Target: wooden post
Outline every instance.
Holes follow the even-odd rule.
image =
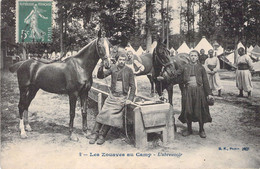
[[[135,143],[137,145],[134,145],[138,148],[147,148],[148,146],[147,138],[147,134],[145,130],[143,122],[141,113],[140,108],[139,109],[138,107],[134,109],[134,127]]]
[[[174,106],[170,105],[169,110],[166,114],[166,126],[168,138],[168,142],[172,142],[174,139],[174,133],[175,135],[174,130],[174,120],[175,122],[174,117],[174,112],[173,107]]]

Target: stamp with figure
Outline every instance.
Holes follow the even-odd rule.
[[[32,42],[36,43],[37,42],[52,42],[52,0],[16,0],[16,42],[28,42],[28,43]]]

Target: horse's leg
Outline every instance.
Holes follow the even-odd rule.
[[[81,105],[82,121],[82,126],[83,134],[87,134],[85,135],[89,134],[86,132],[88,132],[87,121],[87,117],[88,101],[88,94],[89,90],[83,90],[85,91],[81,92],[80,97]]]
[[[184,85],[180,83],[179,86],[179,87],[181,91],[181,112],[185,111],[184,110]],[[177,128],[174,122],[174,124],[175,129],[174,127],[176,133],[177,130]]]
[[[19,124],[21,138],[26,138],[28,137],[25,130],[24,123],[23,114],[26,109],[26,107],[28,87],[19,87],[20,93],[20,98],[18,106],[19,112],[20,121]]]
[[[24,111],[24,118],[25,130],[28,131],[32,131],[32,130],[29,124],[28,115],[28,109],[32,100],[33,100],[35,96],[39,89],[40,88],[38,88],[34,86],[30,86],[29,89],[28,95],[27,96],[27,100],[26,107]]]
[[[151,95],[153,98],[154,94],[154,81],[152,75],[147,75],[148,78],[150,82],[151,86]]]
[[[162,83],[158,81],[155,81],[155,89],[160,97],[162,96]]]
[[[168,98],[169,102],[172,106],[173,104],[173,99],[172,101],[173,95],[173,86],[174,85],[170,84],[167,86]]]
[[[78,136],[77,138],[76,134],[73,133],[73,124],[75,116],[75,111],[77,98],[78,94],[72,93],[70,94],[69,95],[70,111],[70,120],[69,125],[70,139],[74,141],[78,141]]]
[[[183,84],[179,84],[179,87],[181,91],[181,109],[182,113],[184,109],[184,95],[183,97],[184,93],[184,85]]]

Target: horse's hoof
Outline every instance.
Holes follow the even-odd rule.
[[[31,132],[32,130],[31,126],[28,124],[29,125],[25,125],[25,130]]]
[[[28,138],[27,134],[25,133],[23,134],[21,134],[21,138],[24,139]]]
[[[69,138],[70,138],[71,142],[72,141],[78,142],[79,140],[77,136],[77,135],[72,133]]]

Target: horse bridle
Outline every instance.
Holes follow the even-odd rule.
[[[159,57],[157,53],[156,49],[154,50],[155,52],[154,51],[155,58],[162,66],[162,71],[160,72],[165,72],[165,71],[170,75],[175,73],[173,72],[170,68],[171,72],[166,71],[169,69],[165,69],[168,67],[172,65],[173,67],[174,65],[174,63],[170,61],[171,62],[163,63],[162,61]]]
[[[96,50],[98,55],[101,59],[103,61],[109,58],[107,57],[109,56],[104,55],[106,56],[101,57],[101,55],[99,51],[99,50],[98,46],[99,48],[98,40],[97,38],[96,43]]]

